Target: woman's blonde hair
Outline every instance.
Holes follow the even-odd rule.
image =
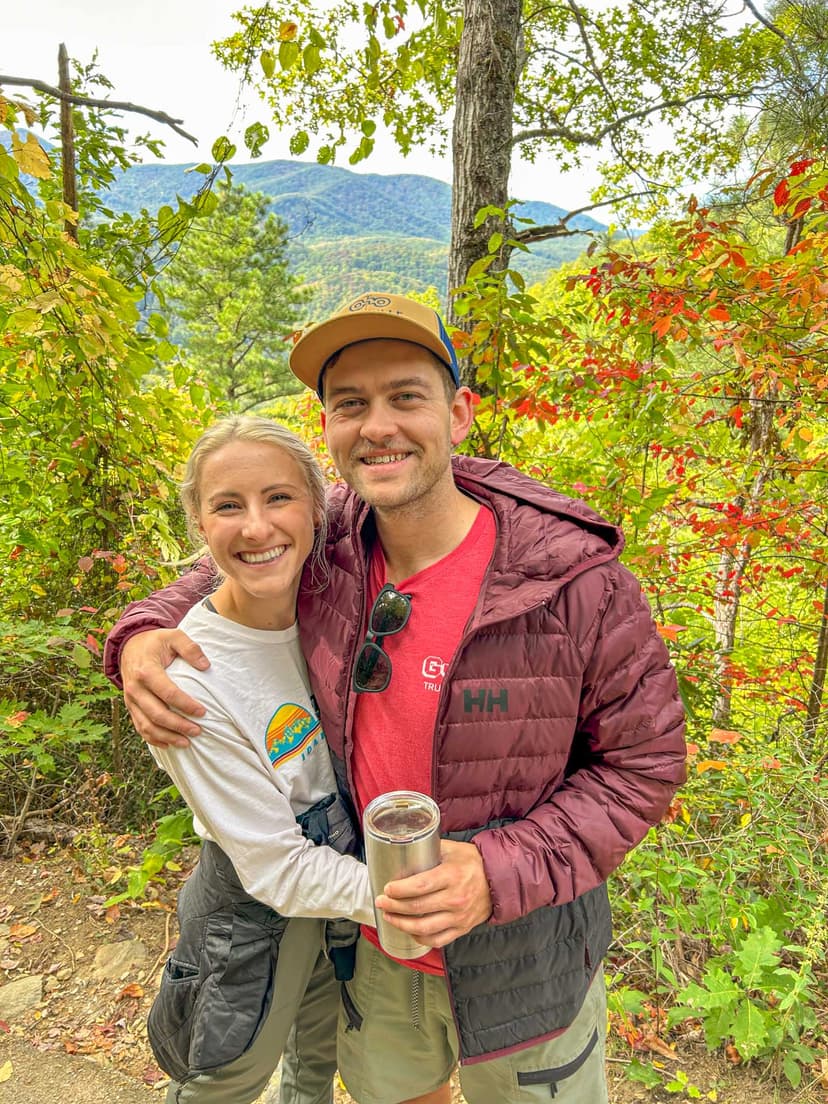
[[[207,429],[195,443],[186,464],[184,476],[179,489],[180,500],[187,519],[189,535],[196,545],[203,548],[204,544],[199,527],[199,517],[201,510],[200,481],[205,460],[224,446],[235,441],[266,443],[280,448],[296,461],[302,471],[312,504],[314,524],[314,543],[308,560],[312,579],[327,580],[327,566],[325,558],[325,546],[327,533],[326,480],[313,454],[297,435],[271,419],[257,416],[230,416],[215,423]]]

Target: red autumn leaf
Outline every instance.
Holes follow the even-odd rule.
[[[144,996],[145,991],[141,985],[137,983],[132,983],[125,986],[120,993],[118,998],[119,1000],[128,998],[139,999]]]
[[[665,625],[657,625],[657,631],[662,638],[672,641],[676,641],[680,632],[685,631],[686,626],[671,624]]]
[[[684,804],[682,800],[678,798],[674,798],[671,802],[667,810],[661,818],[661,824],[669,824],[674,822],[681,814]]]
[[[10,926],[9,933],[9,938],[15,940],[20,940],[28,938],[38,931],[37,926],[23,923],[15,923]]]
[[[724,744],[735,744],[741,737],[741,733],[731,730],[726,730],[717,728],[713,728],[710,733],[708,738],[710,742],[716,742]]]
[[[121,554],[117,554],[112,560],[111,566],[117,574],[123,574],[127,568],[127,562],[125,557]]]
[[[787,180],[782,180],[777,186],[774,192],[774,201],[777,207],[783,207],[789,199],[790,193]]]
[[[655,1035],[651,1034],[642,1036],[641,1045],[647,1049],[664,1057],[673,1060],[677,1060],[677,1054],[673,1049]]]
[[[94,561],[92,557],[88,556],[80,557],[77,563],[78,568],[85,573],[88,573],[94,565]]]
[[[809,167],[814,164],[814,158],[806,158],[793,162],[790,167],[790,176],[797,176],[802,174]]]
[[[11,727],[18,727],[31,715],[26,711],[21,710],[5,717],[5,723]]]
[[[716,305],[709,312],[709,318],[720,321],[730,321],[731,317],[730,313],[727,308],[721,305]]]
[[[671,327],[671,316],[665,316],[656,320],[651,327],[651,332],[655,333],[658,337],[663,338]]]

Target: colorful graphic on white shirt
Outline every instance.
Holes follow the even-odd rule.
[[[268,723],[265,740],[267,752],[274,769],[295,758],[303,759],[318,741],[321,731],[321,722],[303,707],[295,703],[286,703],[278,708]]]

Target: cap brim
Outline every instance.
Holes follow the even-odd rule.
[[[325,364],[334,354],[348,346],[362,341],[384,339],[408,341],[427,348],[448,366],[446,348],[433,331],[407,318],[385,312],[372,313],[362,311],[351,316],[339,316],[321,323],[310,329],[300,338],[291,351],[289,361],[291,371],[308,387],[317,390],[320,375]]]

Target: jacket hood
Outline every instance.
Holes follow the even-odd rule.
[[[496,517],[499,535],[485,594],[479,611],[482,622],[492,617],[512,616],[532,606],[547,602],[567,583],[580,574],[617,559],[624,546],[624,538],[620,529],[608,522],[584,503],[556,492],[505,463],[471,457],[459,456],[452,459],[455,481],[460,489],[490,506]]]

